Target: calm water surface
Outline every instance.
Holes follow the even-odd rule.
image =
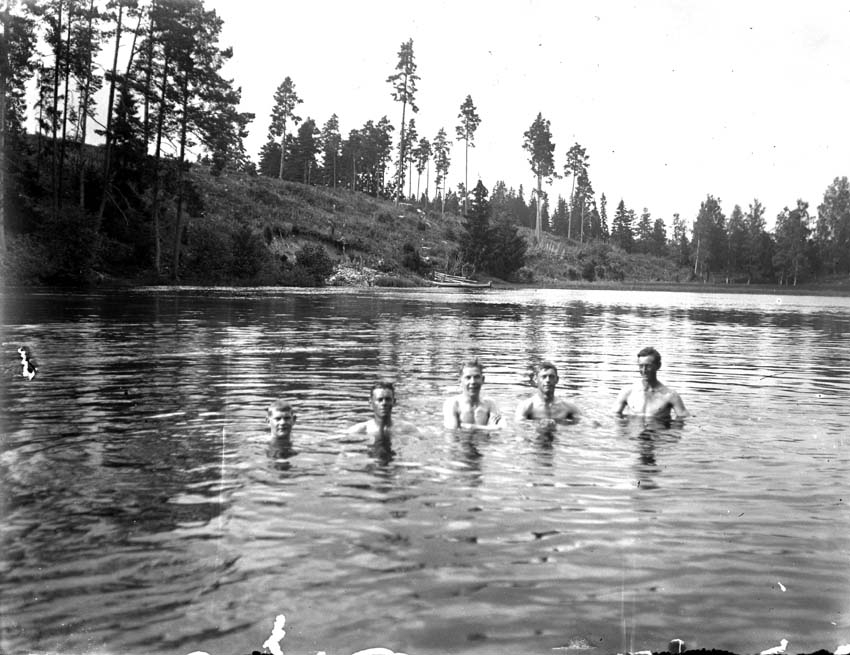
[[[279,612],[287,616],[284,652],[344,654],[378,645],[409,653],[551,653],[553,648],[595,647],[597,653],[664,648],[673,636],[690,645],[754,653],[789,638],[789,652],[806,652],[850,642],[850,455],[850,298],[599,291],[265,290],[142,289],[119,293],[41,293],[3,296],[0,582],[0,651],[9,652],[184,654],[199,648],[215,655],[259,650]],[[549,358],[561,368],[561,390],[583,408],[584,420],[547,436],[512,421],[496,434],[445,431],[439,426],[442,399],[457,388],[458,363],[474,354],[486,364],[485,392],[511,415],[518,399],[529,394],[528,366]],[[637,376],[635,354],[653,344],[664,354],[659,378],[679,391],[694,417],[669,429],[611,416],[616,393]],[[366,438],[344,436],[344,427],[368,417],[368,386],[377,378],[396,381],[399,417],[421,426],[418,433],[398,435],[389,451],[372,449]],[[291,397],[298,412],[294,453],[270,451],[264,417],[270,398]],[[16,348],[30,344],[41,370],[31,383],[19,376]]]

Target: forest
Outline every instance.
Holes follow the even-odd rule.
[[[419,135],[416,124],[418,75],[413,40],[400,43],[395,69],[374,74],[386,77],[387,92],[398,105],[398,116],[378,116],[344,135],[334,112],[322,122],[300,114],[296,82],[286,75],[274,92],[272,113],[264,120],[240,110],[241,88],[221,74],[234,52],[220,43],[223,21],[200,0],[31,0],[5,3],[0,58],[0,194],[0,262],[6,282],[83,284],[104,275],[159,281],[210,281],[210,259],[229,262],[224,280],[232,283],[317,284],[334,268],[325,255],[309,245],[288,256],[275,256],[275,243],[294,230],[256,208],[216,223],[208,189],[235,179],[266,178],[286,195],[302,186],[326,189],[338,198],[362,196],[419,210],[421,231],[449,216],[458,224],[447,259],[500,278],[522,282],[527,256],[550,236],[587,251],[663,259],[688,272],[689,281],[793,286],[847,277],[850,272],[850,184],[846,175],[829,181],[816,208],[801,198],[781,210],[771,230],[759,199],[725,213],[719,199],[708,193],[692,216],[654,217],[647,207],[637,211],[620,200],[615,206],[592,186],[590,145],[572,144],[563,162],[556,162],[549,119],[538,112],[523,135],[506,135],[521,144],[536,185],[529,190],[498,180],[489,187],[467,176],[469,157],[482,119],[470,94],[435,135]],[[397,243],[399,265],[421,275],[424,271],[417,244]],[[254,162],[243,142],[253,128],[267,129],[267,140]],[[570,196],[550,199],[546,188],[556,176],[570,181]],[[583,280],[606,279],[606,267],[589,265],[576,274]],[[447,179],[451,165],[463,166],[463,182],[449,189]],[[450,161],[456,151],[463,153],[463,162]]]

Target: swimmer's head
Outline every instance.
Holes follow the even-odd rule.
[[[464,363],[461,369],[460,378],[461,391],[471,397],[477,397],[485,378],[483,373],[484,367],[477,358]]]
[[[535,368],[534,376],[539,376],[543,371],[548,370],[554,371],[556,377],[558,373],[556,366],[552,362],[548,361],[541,361]]]
[[[543,392],[549,395],[553,394],[559,379],[556,366],[551,362],[547,361],[543,361],[535,367],[534,381],[537,387]]]
[[[463,363],[461,367],[461,374],[466,369],[478,369],[478,372],[483,375],[484,371],[484,367],[478,358],[474,358]]]
[[[370,404],[377,420],[388,417],[391,413],[393,408],[396,404],[395,390],[392,382],[380,381],[372,385],[370,392]]]
[[[637,355],[638,359],[651,356],[654,357],[656,365],[656,369],[661,369],[661,356],[659,352],[653,347],[646,347],[639,351]]]
[[[376,381],[370,389],[370,400],[376,398],[376,391],[380,392],[382,390],[389,391],[392,395],[394,401],[395,399],[395,394],[394,383],[387,381]]]
[[[281,399],[272,402],[267,409],[267,417],[266,421],[270,427],[270,436],[274,438],[281,438],[288,439],[291,434],[292,428],[297,418],[290,403]]]

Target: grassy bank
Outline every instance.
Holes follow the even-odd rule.
[[[159,233],[160,269],[154,266],[155,239],[152,220],[142,212],[104,221],[101,238],[93,238],[86,213],[65,210],[58,221],[15,221],[35,227],[9,235],[9,247],[1,263],[5,284],[16,285],[97,283],[103,285],[163,284],[281,286],[427,286],[431,272],[474,273],[459,267],[458,250],[465,223],[458,213],[430,206],[394,202],[345,189],[314,186],[241,173],[212,176],[206,166],[194,165],[188,173],[191,191],[180,233],[180,258],[176,276],[174,271],[175,211],[174,201],[164,203]],[[525,264],[509,281],[488,276],[479,270],[474,276],[492,282],[494,287],[565,288],[707,292],[848,295],[850,279],[825,280],[796,287],[694,282],[691,270],[666,258],[629,253],[605,243],[581,243],[545,233],[538,244],[528,226],[518,230],[528,244]],[[34,216],[47,216],[49,208],[35,205]]]

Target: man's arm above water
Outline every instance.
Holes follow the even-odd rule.
[[[670,402],[672,407],[676,414],[676,419],[682,419],[690,416],[690,412],[686,408],[678,393],[674,391],[671,391]]]
[[[620,392],[614,407],[614,413],[618,416],[622,417],[624,409],[628,406],[628,399],[631,391],[631,387],[627,387]]]

